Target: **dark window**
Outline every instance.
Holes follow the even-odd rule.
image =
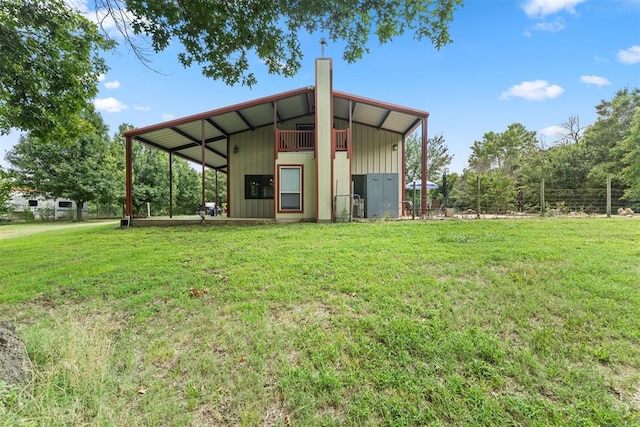
[[[37,207],[38,205],[38,201],[36,200],[29,200],[28,203],[30,207]]]
[[[59,208],[71,208],[72,206],[72,202],[70,201],[59,201],[58,204]]]
[[[273,175],[245,175],[245,199],[274,199],[273,180]]]

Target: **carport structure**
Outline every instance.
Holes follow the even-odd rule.
[[[209,168],[228,175],[227,207],[229,216],[249,217],[238,205],[245,191],[238,188],[244,183],[242,179],[254,168],[270,168],[272,174],[279,170],[278,157],[312,155],[317,165],[325,139],[330,139],[332,157],[345,154],[350,176],[354,155],[353,144],[364,147],[366,143],[363,128],[373,132],[369,139],[375,139],[375,133],[382,133],[398,139],[402,144],[390,144],[389,150],[397,150],[398,145],[402,147],[397,164],[401,164],[402,184],[404,189],[405,161],[404,141],[407,136],[422,125],[423,169],[424,190],[426,187],[426,166],[427,120],[430,113],[332,90],[329,83],[327,105],[323,106],[316,85],[285,92],[125,132],[126,142],[126,215],[131,219],[133,178],[131,145],[134,140],[169,153],[169,177],[170,189],[169,214],[173,216],[173,156],[177,156],[200,165],[202,169],[202,206],[205,202],[205,169]],[[331,135],[323,139],[319,109],[329,111]],[[323,173],[319,167],[315,167],[316,178]],[[301,123],[314,128],[301,129]],[[282,213],[281,208],[273,208],[273,212]],[[275,193],[276,204],[281,195]],[[274,219],[277,213],[269,213]],[[288,163],[302,163],[292,160]],[[280,179],[276,173],[275,182]],[[236,192],[230,191],[236,185]],[[424,202],[423,211],[427,209]]]

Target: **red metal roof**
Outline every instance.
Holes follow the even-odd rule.
[[[270,96],[132,130],[125,132],[126,136],[200,164],[202,160],[202,151],[201,144],[203,137],[205,142],[205,166],[226,172],[227,165],[227,140],[229,136],[273,124],[274,106],[277,102],[278,122],[283,122],[314,113],[314,87],[310,86]],[[349,105],[351,105],[352,122],[400,134],[404,136],[412,132],[419,126],[421,119],[429,116],[428,112],[395,105],[342,92],[333,91],[333,109],[335,118],[349,120]]]

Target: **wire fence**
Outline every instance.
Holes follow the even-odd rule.
[[[610,180],[600,188],[557,188],[546,186],[542,180],[538,188],[532,187],[516,189],[510,188],[505,190],[481,186],[479,179],[476,187],[463,194],[444,201],[443,206],[454,208],[457,214],[479,216],[484,214],[501,215],[632,215],[640,212],[640,199],[626,197],[622,188],[611,188]],[[431,211],[427,215],[439,215],[444,214],[444,210],[440,208]]]

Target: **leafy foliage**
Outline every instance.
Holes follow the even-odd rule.
[[[515,123],[508,126],[507,130],[501,133],[489,132],[484,135],[482,141],[474,141],[472,148],[472,153],[469,159],[469,166],[477,173],[483,173],[492,170],[498,170],[510,176],[515,177],[525,158],[535,150],[537,140],[535,131],[528,131],[521,123]]]
[[[624,89],[617,92],[611,101],[603,101],[595,107],[598,115],[596,122],[586,129],[584,136],[584,142],[589,152],[589,173],[587,179],[590,186],[600,185],[606,181],[607,176],[612,176],[612,188],[624,188],[623,177],[623,159],[629,147],[622,142],[631,136],[633,119],[636,109],[640,107],[640,87],[632,90]]]
[[[8,207],[7,208],[7,203],[11,196],[12,181],[9,173],[5,171],[0,166],[0,213],[4,213]]]
[[[297,1],[249,0],[227,1],[194,0],[186,2],[151,2],[144,0],[96,0],[97,4],[109,11],[122,28],[131,27],[134,33],[147,35],[155,52],[167,49],[173,42],[179,41],[185,49],[177,57],[186,68],[195,63],[200,64],[204,75],[231,84],[240,83],[251,86],[256,83],[255,74],[249,71],[249,56],[252,52],[267,66],[270,73],[293,76],[301,66],[300,33],[304,31],[325,33],[331,41],[345,41],[343,57],[347,62],[354,62],[368,52],[369,36],[374,33],[381,45],[408,31],[412,32],[417,39],[429,39],[437,49],[450,43],[448,28],[456,8],[462,4],[462,0],[387,0],[383,1],[353,0],[334,2],[319,0]],[[128,36],[127,41],[134,43]]]
[[[169,154],[133,140],[132,145],[133,179],[133,205],[135,214],[146,213],[146,204],[149,203],[153,214],[168,214],[169,200]],[[201,201],[201,181],[199,173],[189,166],[188,162],[183,159],[173,156],[174,214],[194,214]],[[117,194],[117,201],[124,204],[125,200],[125,143],[127,143],[123,133],[135,127],[129,124],[121,124],[111,143],[110,149],[111,155],[115,160],[114,168],[116,175],[113,185]]]
[[[90,131],[91,125],[83,122],[81,112],[97,92],[98,75],[107,71],[105,61],[97,55],[100,50],[109,48],[114,44],[100,33],[95,25],[78,13],[70,10],[64,0],[3,0],[0,4],[0,133],[8,133],[12,127],[29,132],[32,138],[58,140],[77,137],[81,132]]]
[[[428,168],[427,179],[433,181],[437,180],[451,163],[454,156],[450,153],[443,135],[440,134],[428,139],[427,144],[427,162]],[[406,154],[406,181],[410,182],[422,179],[422,154],[421,139],[414,133],[407,139],[405,144]]]
[[[134,180],[132,197],[133,201],[134,213],[147,212],[145,207],[148,202],[152,212],[163,213],[168,210],[169,202],[169,183],[168,172],[169,156],[164,152],[147,146],[134,140],[132,146],[133,180]],[[121,202],[124,203],[125,191],[125,148],[126,140],[123,132],[135,128],[131,125],[122,123],[112,142],[112,150],[118,160],[118,168],[121,172],[118,176],[118,182],[116,186],[120,189]]]
[[[201,204],[201,175],[189,166],[188,162],[179,158],[173,158],[173,170],[174,176],[173,180],[175,189],[174,206],[174,213],[179,214],[193,214]]]
[[[504,212],[516,209],[522,209],[522,196],[523,170],[527,170],[525,166],[537,152],[537,145],[536,132],[527,130],[521,123],[513,123],[503,133],[489,132],[484,134],[482,141],[475,141],[472,147],[472,153],[469,159],[469,169],[465,170],[462,191],[456,198],[457,207],[477,209],[478,193],[477,180],[480,179],[480,206],[483,211]]]
[[[82,206],[84,202],[96,200],[111,192],[112,180],[104,166],[107,158],[108,127],[104,123],[99,113],[95,112],[91,106],[87,106],[80,118],[91,127],[90,131],[76,138],[64,142],[52,141],[48,139],[42,140],[30,134],[21,137],[18,143],[5,155],[16,174],[18,183],[37,190],[50,197],[57,198],[64,197],[75,201],[77,205],[77,219],[82,221]]]
[[[623,161],[625,167],[623,170],[623,178],[629,187],[625,191],[626,198],[635,198],[640,199],[640,105],[636,107],[630,132],[623,142],[626,152]]]
[[[224,173],[214,171],[216,170],[207,169],[205,173],[206,199],[208,201],[215,201],[220,207],[227,202],[227,175]]]

